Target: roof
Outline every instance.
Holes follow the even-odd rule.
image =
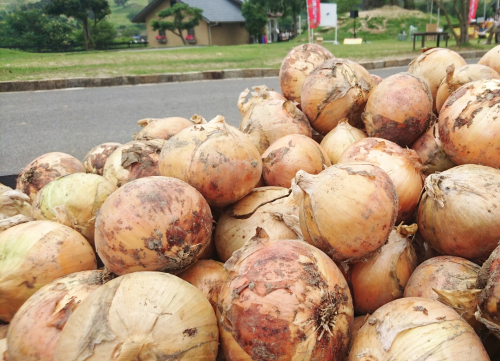
[[[196,7],[203,10],[203,18],[208,22],[244,22],[245,20],[241,13],[241,0],[179,0],[179,2],[185,3],[192,7]],[[146,21],[146,17],[151,13],[162,3],[170,0],[153,0],[131,20],[135,23],[141,23]]]

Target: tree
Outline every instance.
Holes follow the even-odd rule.
[[[357,8],[361,4],[361,0],[332,0],[328,1],[325,1],[331,3],[336,3],[337,5],[337,13],[339,14],[343,14]]]
[[[460,35],[454,30],[452,22],[448,12],[442,0],[432,0],[440,9],[442,13],[445,17],[450,31],[454,37],[458,46],[460,44],[468,43],[468,22],[469,0],[452,0],[452,7],[455,14],[459,22],[460,31]]]
[[[306,10],[306,0],[246,0],[244,4],[248,2],[260,5],[263,8],[267,10],[272,13],[281,13],[283,17],[291,16],[293,20],[295,33],[297,33],[297,16],[301,14],[301,12]],[[351,0],[345,0],[348,1],[353,1]],[[242,11],[243,14],[243,8]]]
[[[82,22],[85,44],[87,50],[91,49],[92,45],[91,40],[91,34],[96,28],[98,23],[111,13],[107,0],[50,0],[49,4],[45,7],[46,14],[57,15],[65,15],[68,17],[72,17]],[[89,26],[89,20],[93,22],[92,32]]]
[[[262,34],[262,31],[268,22],[267,13],[266,9],[260,4],[256,2],[249,1],[245,1],[242,6],[242,15],[245,19],[245,28],[249,34],[254,36],[258,40]]]
[[[128,0],[114,0],[115,4],[119,6],[122,6],[124,9],[126,6],[126,2],[127,4]]]
[[[202,9],[191,7],[189,5],[181,3],[177,3],[173,6],[163,10],[157,14],[160,19],[168,19],[166,20],[151,20],[150,24],[154,30],[166,31],[170,31],[181,38],[184,45],[186,45],[185,39],[182,33],[183,30],[187,30],[199,25],[199,22],[202,18]]]

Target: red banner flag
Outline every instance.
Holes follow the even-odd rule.
[[[320,23],[320,0],[307,0],[308,11],[309,19],[309,26],[312,30],[318,27]]]
[[[470,24],[473,19],[475,19],[478,5],[478,0],[470,0],[470,5],[469,12],[468,23]]]

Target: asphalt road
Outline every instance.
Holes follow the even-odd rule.
[[[0,175],[17,173],[32,160],[45,153],[55,151],[65,152],[82,160],[90,149],[99,144],[106,142],[118,142],[123,143],[133,140],[132,135],[141,129],[137,124],[137,120],[150,117],[155,118],[174,116],[189,118],[194,114],[198,114],[209,120],[219,114],[223,115],[228,123],[238,127],[242,117],[237,108],[238,94],[248,87],[264,84],[279,91],[278,77],[272,78],[262,78],[174,83],[98,88],[77,88],[64,90],[8,93],[0,93]],[[406,71],[408,67],[397,67],[370,71],[384,78],[396,73]],[[469,59],[467,63],[477,63],[478,59]]]

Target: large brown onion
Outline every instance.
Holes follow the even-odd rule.
[[[31,199],[24,193],[18,190],[14,190],[11,188],[0,183],[0,220],[21,214],[27,217],[31,216]]]
[[[446,154],[457,164],[480,164],[496,168],[500,168],[500,123],[497,119],[500,115],[500,80],[495,79],[472,82],[461,87],[450,96],[443,106],[439,116],[439,134]]]
[[[489,358],[479,338],[471,326],[460,317],[453,309],[433,300],[415,297],[409,297],[396,300],[384,305],[371,315],[361,328],[355,340],[349,356],[349,361],[394,360],[404,360],[489,361]]]
[[[310,121],[313,128],[322,134],[326,134],[332,130],[337,125],[340,120],[347,118],[350,124],[358,128],[363,126],[361,117],[368,99],[368,95],[373,87],[373,82],[371,76],[365,68],[355,62],[345,59],[339,59],[337,58],[328,60],[316,68],[307,78],[302,88],[301,103],[301,108]]]
[[[483,265],[479,273],[478,280],[478,288],[484,288],[479,296],[480,307],[475,314],[477,320],[481,322],[500,340],[500,257],[500,246],[498,246],[491,254],[487,261]]]
[[[162,177],[146,177],[128,183],[109,196],[102,206],[95,225],[95,245],[98,253],[107,269],[118,275],[140,271],[163,271],[175,273],[187,268],[199,258],[210,241],[213,221],[209,205],[198,191],[185,182],[174,178]]]
[[[362,117],[368,136],[387,139],[403,147],[410,146],[427,128],[432,118],[433,99],[427,83],[423,80],[409,73],[397,73],[385,79],[372,91],[366,105],[366,109]]]
[[[252,87],[251,97],[248,100],[247,98],[251,91],[247,88],[240,94],[237,105],[240,112],[243,117],[247,111],[256,104],[262,102],[266,100],[279,100],[286,101],[287,99],[281,94],[270,89],[267,86],[264,85],[260,86],[256,86]]]
[[[17,311],[27,299],[43,286],[52,281],[65,275],[76,272],[96,269],[96,259],[92,248],[82,235],[70,228],[56,222],[46,221],[34,221],[12,227],[0,234],[0,319],[9,322]]]
[[[123,145],[119,143],[103,143],[91,149],[84,159],[83,165],[87,173],[97,174],[102,176],[105,164],[108,158],[118,147]]]
[[[51,152],[43,155],[35,159],[22,170],[17,179],[16,189],[26,194],[34,201],[39,190],[45,186],[46,184],[63,175],[80,172],[85,173],[85,169],[83,165],[79,160],[68,154],[57,152]]]
[[[423,186],[423,181],[421,171],[422,166],[419,158],[413,150],[405,149],[390,141],[379,138],[367,138],[359,141],[350,146],[340,157],[339,163],[351,163],[355,162],[368,163],[378,166],[388,174],[394,184],[397,192],[399,205],[398,216],[395,224],[411,220],[414,215]]]
[[[290,188],[292,180],[299,170],[303,170],[310,174],[318,174],[326,167],[332,166],[328,155],[321,146],[312,139],[303,135],[297,134],[292,134],[281,138],[270,145],[262,155],[263,169],[263,176],[265,183],[269,186],[276,186]]]
[[[485,166],[469,164],[455,167],[441,173],[430,174],[425,181],[425,191],[422,196],[418,210],[418,224],[420,232],[427,242],[440,253],[465,258],[471,260],[486,259],[495,248],[500,238],[500,206],[500,170]]]
[[[280,138],[290,134],[301,134],[310,137],[312,136],[312,129],[308,120],[304,114],[292,101],[272,100],[267,100],[256,104],[247,111],[244,115],[239,129],[243,132],[246,133],[260,153],[261,154],[274,142]]]
[[[299,209],[293,197],[288,189],[279,187],[263,187],[255,189],[245,197],[227,208],[218,220],[215,231],[215,245],[220,259],[224,262],[228,260],[234,252],[241,248],[246,242],[254,236],[258,227],[264,229],[269,236],[271,240],[284,239],[302,239],[299,220]]]
[[[138,120],[138,125],[144,128],[135,136],[135,140],[145,140],[162,139],[166,140],[176,134],[183,129],[191,126],[195,123],[187,119],[180,117],[171,117],[167,118],[149,118]]]
[[[325,136],[321,142],[321,146],[325,151],[329,157],[332,164],[337,164],[342,153],[352,144],[359,140],[367,137],[364,132],[351,126],[346,118],[339,121],[338,125]]]
[[[317,175],[311,175],[299,170],[292,186],[300,211],[299,217],[302,233],[306,241],[322,250],[336,261],[342,261],[367,257],[381,247],[387,239],[395,222],[398,206],[396,190],[393,183],[387,174],[380,168],[370,164],[338,164],[328,168]]]
[[[417,265],[417,257],[410,238],[417,231],[417,224],[410,226],[401,225],[393,229],[386,244],[382,246],[378,252],[368,261],[359,261],[352,266],[350,280],[354,291],[353,294],[355,311],[360,314],[372,313],[385,304],[403,296],[404,289],[412,273]]]
[[[498,45],[488,51],[479,61],[478,64],[487,66],[493,69],[499,73],[500,75],[500,45]]]
[[[225,266],[229,271],[229,276],[220,293],[218,307],[223,351],[227,360],[342,360],[348,350],[353,314],[352,303],[348,285],[339,269],[325,254],[316,248],[297,240],[283,240],[271,241],[263,230],[259,229],[257,235],[227,261]],[[234,348],[245,357],[232,357]]]
[[[291,49],[284,59],[280,68],[279,79],[282,92],[287,99],[300,103],[302,86],[306,78],[316,67],[334,56],[329,50],[320,45],[314,44],[303,44]]]
[[[185,129],[166,141],[162,151],[159,163],[161,175],[180,179],[188,183],[198,190],[211,206],[224,207],[240,199],[250,192],[258,182],[262,173],[262,163],[259,153],[248,137],[233,126],[227,124],[222,116],[218,116],[206,124],[196,125]]]

